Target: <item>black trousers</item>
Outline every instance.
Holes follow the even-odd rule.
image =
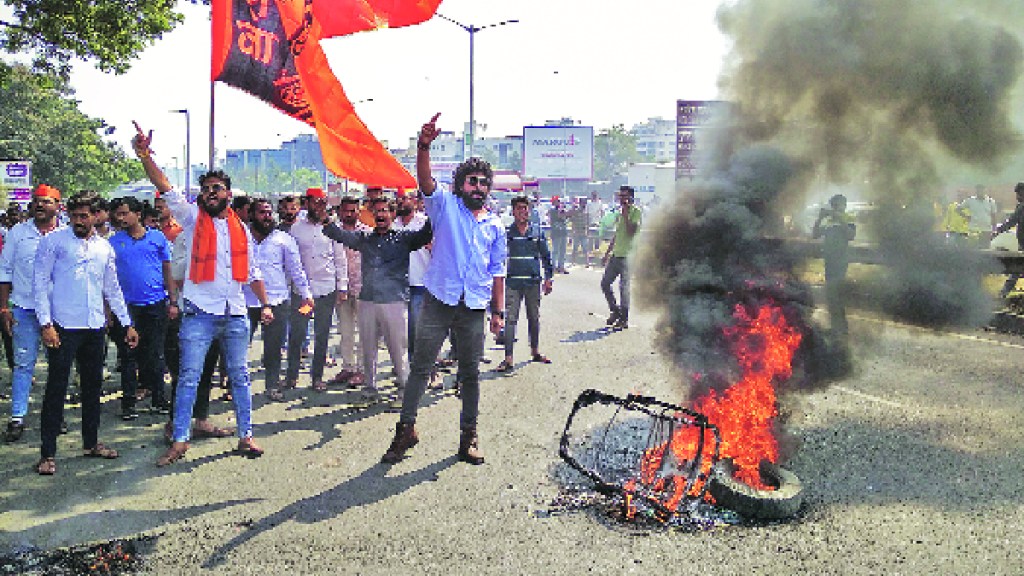
[[[139,337],[139,343],[135,349],[126,348],[122,376],[122,408],[134,408],[136,391],[139,384],[151,391],[153,406],[166,404],[164,381],[165,367],[165,343],[168,324],[166,299],[149,305],[129,305],[128,308]]]
[[[64,403],[72,364],[77,361],[81,388],[83,449],[88,449],[96,446],[100,421],[100,402],[103,362],[103,348],[105,344],[105,329],[66,329],[56,326],[60,341],[60,347],[47,350],[49,366],[41,416],[41,457],[48,458],[56,456],[56,442],[63,416]]]

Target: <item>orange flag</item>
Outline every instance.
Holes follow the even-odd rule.
[[[431,18],[442,0],[212,0],[212,55],[211,78],[239,88],[261,99],[285,113],[314,127],[317,132],[325,165],[336,175],[366,184],[390,187],[415,186],[415,180],[380,143],[356,114],[340,83],[334,75],[320,46],[320,39],[382,28],[413,25]]]

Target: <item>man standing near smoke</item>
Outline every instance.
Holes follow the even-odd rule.
[[[842,292],[849,262],[848,245],[856,236],[856,226],[851,215],[846,212],[847,200],[843,194],[835,194],[829,201],[829,208],[822,208],[814,224],[812,233],[814,238],[823,238],[822,251],[825,268],[826,297],[833,333],[841,336],[846,334],[848,329]]]
[[[418,407],[442,344],[450,330],[457,341],[458,377],[461,388],[462,410],[460,417],[461,434],[458,452],[459,461],[483,465],[484,457],[478,446],[477,425],[479,398],[479,363],[483,352],[485,307],[491,310],[490,331],[496,335],[504,325],[504,282],[507,252],[505,229],[497,215],[485,209],[493,175],[489,164],[478,158],[469,158],[455,169],[451,191],[438,186],[431,173],[430,148],[439,131],[436,125],[438,114],[422,127],[417,143],[417,179],[434,232],[432,257],[424,282],[427,291],[415,337],[416,343],[400,417],[392,443],[382,458],[384,463],[397,463],[418,441],[415,425]]]
[[[1017,203],[1016,207],[1012,215],[1002,223],[997,226],[991,234],[992,238],[1012,228],[1016,227],[1016,234],[1018,245],[1018,250],[1024,251],[1024,182],[1018,182],[1014,188]],[[1000,298],[1006,298],[1012,290],[1014,290],[1018,281],[1022,275],[1020,274],[1010,274],[1004,284],[999,293]]]
[[[986,194],[984,186],[978,185],[975,190],[975,194],[963,200],[959,207],[968,213],[969,242],[972,247],[986,249],[990,247],[991,241],[991,231],[996,226],[998,219],[998,211],[995,200]]]
[[[601,283],[601,287],[607,301],[611,313],[606,323],[614,329],[628,329],[628,318],[630,302],[630,284],[628,264],[628,258],[632,250],[633,242],[642,220],[641,210],[634,205],[634,191],[631,186],[620,186],[618,197],[620,205],[620,212],[616,220],[615,234],[603,258],[605,268]],[[619,281],[620,300],[616,303],[612,289],[612,285],[617,277]]]

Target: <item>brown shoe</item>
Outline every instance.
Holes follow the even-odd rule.
[[[166,452],[155,462],[158,467],[164,467],[180,460],[185,454],[189,448],[189,442],[173,442]]]
[[[396,424],[396,430],[394,438],[386,453],[382,456],[381,461],[385,463],[392,464],[399,462],[405,457],[405,453],[412,448],[418,443],[418,436],[413,425],[400,422]]]
[[[478,438],[476,428],[463,428],[461,434],[458,455],[458,460],[475,465],[479,465],[484,463],[484,456],[478,446]]]

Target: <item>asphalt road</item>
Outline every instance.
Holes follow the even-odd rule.
[[[597,270],[576,269],[556,281],[554,294],[543,303],[542,350],[555,361],[550,365],[528,364],[525,341],[519,341],[518,369],[512,377],[484,373],[480,435],[488,463],[477,467],[456,462],[459,401],[449,393],[427,395],[418,426],[421,442],[408,459],[390,468],[379,463],[397,419],[382,408],[357,405],[353,394],[335,389],[321,395],[300,387],[284,405],[255,400],[256,435],[268,453],[256,461],[231,455],[234,439],[196,441],[184,462],[160,470],[153,465],[162,448],[159,416],[145,416],[127,425],[116,418],[116,395],[105,398],[101,439],[122,451],[120,460],[100,461],[79,457],[78,410],[71,412],[72,434],[60,438],[57,477],[38,477],[31,468],[38,457],[38,406],[42,388],[37,386],[25,441],[0,447],[0,554],[26,545],[46,548],[145,534],[158,536],[148,553],[146,569],[153,574],[396,574],[622,574],[696,570],[725,574],[1019,574],[1023,571],[1024,485],[1024,408],[1020,380],[1024,339],[981,331],[955,334],[926,331],[854,314],[850,321],[857,345],[857,373],[825,390],[785,401],[790,429],[801,445],[788,465],[804,483],[806,506],[799,520],[765,526],[726,526],[707,531],[639,530],[607,521],[598,511],[556,511],[550,504],[560,493],[563,468],[556,454],[561,429],[576,394],[590,387],[617,394],[639,392],[678,402],[684,396],[670,367],[652,348],[655,316],[637,312],[628,331],[610,334],[599,332],[606,314]],[[230,402],[216,402],[217,424],[230,423]],[[493,368],[502,354],[495,347],[489,353]],[[257,372],[253,389],[263,391]]]

